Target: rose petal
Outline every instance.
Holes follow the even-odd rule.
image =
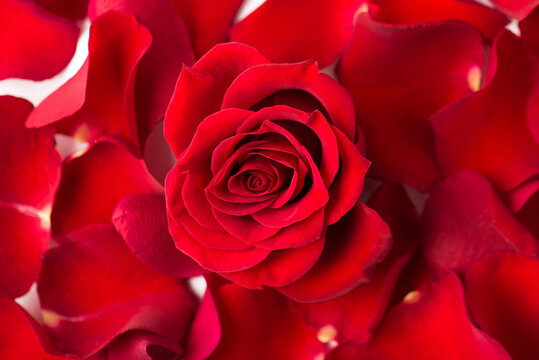
[[[3,54],[0,61],[0,80],[13,77],[35,80],[41,80],[51,77],[59,72],[68,64],[75,52],[79,31],[75,25],[64,19],[51,13],[28,1],[6,0],[0,0],[1,11],[0,16],[0,46]]]
[[[482,32],[489,40],[493,40],[496,35],[510,21],[507,17],[497,11],[479,3],[473,2],[454,0],[438,0],[434,2],[427,0],[369,0],[374,6],[373,13],[376,20],[384,23],[418,25],[449,20],[454,20],[464,22],[473,26]]]
[[[179,342],[185,337],[196,308],[196,299],[183,284],[173,278],[158,274],[142,263],[129,251],[124,242],[111,225],[93,225],[70,235],[60,246],[51,250],[46,254],[41,277],[38,283],[38,291],[44,312],[44,324],[52,339],[66,353],[82,357],[90,355],[98,351],[120,334],[130,329],[146,330]]]
[[[306,323],[318,331],[319,337],[329,336],[326,342],[333,340],[342,343],[347,341],[366,342],[375,328],[382,319],[400,274],[415,248],[418,240],[417,227],[417,218],[414,208],[402,186],[393,184],[383,184],[371,198],[369,204],[379,211],[381,215],[389,224],[394,237],[393,245],[387,257],[382,263],[378,264],[370,281],[357,287],[345,295],[328,301],[306,304],[290,301],[292,310],[303,318]],[[335,334],[325,335],[326,329],[335,329]]]
[[[84,19],[87,14],[89,0],[36,0],[35,2],[42,7],[46,8],[49,11],[69,19],[73,21],[78,20]]]
[[[362,2],[361,0],[335,0],[331,2],[316,0],[312,0],[307,3],[303,1],[293,0],[267,0],[258,8],[246,18],[235,25],[230,31],[230,40],[241,42],[255,47],[275,62],[296,62],[311,59],[317,60],[322,68],[335,61],[347,44],[352,34],[354,13]]]
[[[162,192],[162,186],[151,176],[143,162],[121,147],[110,142],[100,142],[92,147],[84,154],[77,158],[70,159],[64,163],[62,170],[62,180],[56,196],[55,204],[51,217],[53,234],[62,235],[89,224],[98,223],[110,223],[114,208],[121,199],[130,194],[154,194]]]
[[[519,221],[538,239],[539,239],[539,223],[537,220],[537,214],[539,214],[539,189],[533,194],[528,199],[516,214]]]
[[[292,299],[299,302],[308,302],[328,300],[344,294],[363,282],[369,279],[373,266],[383,260],[391,245],[391,235],[387,224],[372,210],[359,203],[352,210],[337,223],[329,227],[326,237],[326,245],[320,258],[312,269],[298,280],[277,290]]]
[[[463,272],[473,264],[489,254],[500,251],[509,252],[521,252],[535,255],[539,250],[539,242],[520,224],[498,196],[488,181],[478,173],[473,171],[465,171],[447,178],[436,186],[426,204],[422,220],[424,227],[423,252],[427,261],[437,267]]]
[[[140,155],[137,123],[133,102],[135,78],[140,60],[149,47],[152,40],[149,32],[137,22],[133,16],[111,12],[94,20],[90,29],[89,54],[87,61],[75,76],[47,98],[32,112],[27,121],[29,127],[39,127],[58,121],[59,132],[73,136],[82,142],[93,141],[104,136],[110,136],[134,147],[133,152]]]
[[[317,354],[323,353],[322,344],[318,342],[313,331],[306,326],[298,317],[289,311],[286,299],[272,290],[254,291],[247,290],[234,284],[227,284],[217,289],[212,289],[217,307],[222,328],[222,338],[216,350],[209,358],[210,360],[227,359],[256,359],[313,360]]]
[[[146,138],[156,123],[162,120],[173,92],[175,83],[181,70],[182,64],[191,65],[195,60],[184,22],[174,9],[170,0],[141,0],[137,1],[123,0],[90,0],[88,13],[91,21],[110,10],[134,15],[140,23],[146,27],[151,34],[152,40],[151,46],[141,60],[137,74],[135,84],[134,102],[136,111],[140,144],[143,145]]]
[[[466,297],[473,317],[480,327],[486,332],[501,343],[510,354],[513,359],[533,359],[539,357],[539,350],[537,346],[537,334],[539,334],[539,288],[534,285],[539,283],[539,261],[535,258],[513,253],[492,255],[477,263],[467,271],[465,282]]]
[[[468,317],[461,284],[457,276],[452,273],[446,273],[425,284],[405,297],[402,302],[389,311],[369,342],[361,352],[361,358],[370,359],[388,358],[395,359],[456,359],[510,359],[509,355],[504,351],[503,347],[473,325]],[[460,346],[453,346],[456,342]]]
[[[521,183],[531,176],[539,173],[539,143],[533,137],[527,124],[538,119],[531,117],[527,120],[526,107],[539,101],[539,59],[526,49],[518,38],[508,31],[503,31],[495,41],[496,57],[489,72],[496,73],[488,85],[475,94],[449,105],[430,118],[436,137],[437,155],[443,170],[447,174],[452,174],[465,169],[474,169],[484,174],[501,190],[509,190]]]
[[[539,4],[539,0],[492,0],[492,3],[499,9],[512,17],[520,20],[527,16],[532,10],[534,8]]]
[[[199,125],[205,117],[219,110],[225,92],[235,78],[247,68],[269,62],[256,50],[243,44],[233,43],[227,43],[216,46],[203,56],[192,68],[184,67],[179,77],[165,117],[165,136],[172,149],[177,157],[189,146]]]
[[[0,152],[2,156],[0,163],[0,226],[2,235],[0,242],[0,252],[5,255],[0,264],[0,294],[10,297],[22,296],[37,278],[41,267],[41,257],[48,247],[50,228],[50,213],[53,200],[59,182],[61,161],[59,154],[55,151],[52,128],[38,130],[25,128],[24,121],[32,109],[32,105],[25,100],[9,96],[0,96],[0,114],[2,114],[2,126],[0,130]]]
[[[190,258],[177,250],[168,230],[165,200],[162,195],[128,195],[119,202],[112,215],[112,220],[117,232],[121,234],[132,253],[141,261],[157,272],[167,275],[178,277],[190,277],[204,274],[204,270]]]
[[[25,359],[48,360],[53,360],[68,359],[62,356],[56,356],[50,354],[54,353],[58,353],[58,351],[47,338],[43,330],[37,322],[22,308],[14,302],[4,298],[0,298],[0,321],[2,325],[0,328],[0,358],[5,359]]]
[[[341,61],[337,73],[340,81],[350,93],[354,101],[359,126],[365,135],[367,158],[373,162],[371,169],[373,176],[386,181],[404,182],[422,191],[428,190],[433,183],[441,177],[434,153],[433,135],[427,118],[446,104],[472,93],[468,80],[468,74],[471,69],[483,67],[483,49],[482,40],[478,33],[468,26],[457,23],[441,23],[418,26],[396,26],[377,23],[366,14],[360,14],[357,21],[352,42]]]
[[[173,4],[175,8],[181,16],[185,23],[197,58],[199,58],[211,49],[215,45],[226,42],[229,29],[232,25],[237,12],[242,4],[244,0],[217,0],[201,2],[196,0],[173,0]]]
[[[519,23],[519,27],[521,32],[521,37],[524,43],[538,56],[539,56],[539,5],[525,18]]]
[[[326,74],[320,73],[316,63],[312,61],[306,61],[295,64],[269,64],[251,67],[239,75],[225,92],[221,109],[240,108],[249,109],[265,98],[283,90],[301,90],[309,94],[318,100],[324,108],[319,111],[325,110],[329,115],[328,121],[345,133],[349,139],[354,140],[356,132],[356,120],[352,101],[344,88],[337,82]]]

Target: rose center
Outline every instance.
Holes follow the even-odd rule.
[[[247,177],[247,187],[250,191],[258,193],[268,190],[271,184],[268,178],[259,174],[254,174],[250,173]]]

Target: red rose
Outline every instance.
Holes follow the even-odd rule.
[[[332,297],[349,290],[366,279],[365,268],[381,260],[389,247],[389,230],[375,212],[357,203],[369,163],[357,149],[355,116],[350,98],[342,87],[330,77],[319,72],[316,64],[311,61],[293,64],[272,64],[254,49],[235,42],[214,47],[191,68],[183,69],[165,119],[165,136],[179,160],[167,177],[166,186],[169,227],[177,247],[206,268],[249,288],[276,287],[285,294],[302,302]],[[338,221],[353,208],[346,218]]]

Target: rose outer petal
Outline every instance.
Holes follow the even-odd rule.
[[[89,0],[36,0],[35,2],[39,5],[56,14],[69,19],[73,21],[85,19],[87,13]]]
[[[185,285],[173,278],[158,274],[142,263],[130,252],[120,235],[116,233],[111,225],[93,225],[69,235],[59,247],[49,250],[44,259],[44,265],[38,285],[38,291],[44,314],[44,323],[52,339],[64,352],[81,357],[86,357],[100,350],[117,336],[131,329],[147,330],[178,342],[184,339],[194,315],[197,302]]]
[[[526,45],[539,57],[539,6],[537,6],[527,17],[520,21],[519,26],[521,33],[521,38]]]
[[[173,0],[172,2],[175,8],[181,16],[185,23],[197,58],[199,58],[207,52],[214,46],[220,43],[225,43],[228,37],[228,31],[232,26],[236,14],[244,0],[207,0],[202,3],[197,0]]]
[[[481,31],[485,37],[492,41],[500,30],[509,22],[508,18],[496,10],[475,2],[456,0],[438,0],[434,2],[427,0],[369,0],[369,3],[374,4],[373,16],[377,21],[386,23],[406,25],[415,25],[452,20],[464,22],[469,24]]]
[[[195,134],[196,129],[205,117],[220,110],[222,99],[227,89],[237,76],[247,68],[269,62],[258,51],[248,46],[237,43],[227,43],[216,46],[203,56],[192,68],[184,67],[179,76],[174,93],[166,113],[164,126],[166,139],[177,157],[188,147]]]
[[[141,261],[152,268],[156,272],[171,276],[186,278],[203,274],[205,270],[184,254],[177,250],[168,230],[165,200],[163,195],[128,195],[119,202],[112,215],[112,220],[117,232],[121,234],[132,253]]]
[[[472,96],[462,99],[447,106],[431,117],[430,121],[434,129],[437,155],[444,174],[452,174],[465,169],[474,169],[481,172],[502,191],[510,190],[532,176],[539,173],[539,144],[531,131],[531,124],[536,123],[539,117],[527,112],[529,106],[536,106],[539,101],[539,59],[532,54],[514,34],[504,30],[495,40],[495,61],[491,61],[491,67],[488,73],[495,73],[491,81],[482,89]]]
[[[137,22],[133,16],[111,12],[94,20],[90,29],[89,45],[89,55],[86,62],[73,78],[44,100],[30,115],[27,121],[28,127],[41,127],[57,121],[58,131],[70,135],[83,142],[92,142],[104,136],[111,136],[130,145],[133,152],[140,155],[139,135],[133,99],[136,73],[141,58],[147,50],[152,40],[149,32]]]
[[[525,17],[539,4],[539,0],[492,0],[492,3],[499,9],[509,15],[519,20]]]
[[[501,343],[514,360],[534,359],[539,357],[539,349],[537,345],[537,334],[539,334],[539,288],[535,285],[539,283],[539,261],[535,258],[515,253],[493,254],[470,268],[466,275],[465,282],[466,298],[473,317],[480,327],[486,332]]]
[[[427,261],[433,266],[460,272],[464,272],[473,264],[489,254],[496,252],[520,252],[530,254],[537,254],[539,250],[539,242],[521,225],[499,197],[490,183],[479,173],[469,170],[447,178],[436,186],[426,204],[422,220],[424,228],[423,252]]]
[[[56,196],[55,203],[51,217],[53,234],[62,235],[89,224],[97,223],[106,224],[110,223],[114,208],[121,199],[130,194],[151,194],[162,193],[162,187],[152,176],[148,171],[143,161],[136,158],[122,147],[108,142],[100,142],[92,147],[81,156],[69,159],[64,163],[62,170],[62,180]]]
[[[441,176],[435,156],[434,139],[428,117],[446,104],[473,93],[468,81],[468,75],[471,69],[481,69],[483,62],[483,46],[481,36],[469,26],[457,23],[440,23],[417,26],[399,26],[377,23],[366,14],[360,14],[357,21],[352,42],[339,64],[337,74],[340,81],[349,92],[354,102],[359,126],[365,135],[367,158],[373,162],[371,169],[372,175],[382,180],[407,183],[421,191],[427,191]]]
[[[32,2],[13,0],[0,0],[1,11],[0,16],[0,46],[2,53],[0,60],[0,80],[8,78],[21,78],[35,80],[42,80],[53,76],[59,72],[68,64],[75,52],[79,30],[74,24],[45,10]]]
[[[300,0],[267,0],[249,16],[238,23],[230,30],[230,40],[241,42],[255,47],[275,62],[296,62],[311,59],[317,60],[322,68],[334,62],[348,43],[353,31],[354,14],[363,1],[359,0],[334,0],[330,2],[323,0],[312,0],[308,2]]]
[[[298,280],[286,286],[277,288],[278,291],[295,301],[302,302],[310,302],[328,300],[348,292],[359,284],[368,280],[372,274],[372,267],[384,259],[391,245],[391,233],[386,223],[376,213],[359,202],[354,208],[337,223],[329,227],[326,236],[326,243],[321,256],[311,270]]]

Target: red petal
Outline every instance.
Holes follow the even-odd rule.
[[[418,237],[417,232],[417,220],[413,206],[401,185],[385,184],[374,194],[369,203],[373,205],[390,225],[394,238],[394,243],[388,255],[384,261],[376,266],[372,279],[367,283],[360,285],[347,294],[329,301],[307,304],[291,302],[292,309],[301,316],[311,326],[318,330],[319,337],[328,342],[334,339],[341,343],[348,341],[365,342],[381,320],[389,303],[393,289],[403,268],[407,262],[416,246]],[[336,334],[324,334],[327,329],[334,329]]]
[[[371,169],[373,175],[383,180],[401,182],[411,185],[422,191],[427,190],[441,176],[434,153],[433,135],[428,120],[429,116],[448,103],[472,93],[468,81],[470,69],[481,68],[483,63],[483,49],[482,40],[478,33],[468,26],[457,23],[440,23],[421,26],[396,26],[377,23],[363,13],[358,18],[352,43],[342,59],[338,71],[339,79],[353,97],[359,126],[364,133],[366,141],[367,158],[373,162]]]
[[[77,20],[81,20],[85,18],[87,14],[89,0],[34,0],[37,4],[56,14],[64,17],[69,19],[73,21]]]
[[[66,234],[71,231],[92,223],[110,223],[114,208],[121,199],[130,194],[153,194],[162,192],[162,187],[149,173],[142,160],[139,160],[123,148],[112,143],[100,142],[80,157],[71,159],[64,163],[62,171],[62,180],[56,196],[55,205],[51,216],[53,233],[59,235]]]
[[[464,360],[471,359],[510,359],[501,345],[473,326],[468,317],[461,285],[457,276],[452,273],[447,273],[424,285],[420,288],[408,294],[399,305],[389,311],[365,348],[365,352],[372,356],[362,356],[362,358],[371,359],[379,357],[395,359],[435,359],[446,360],[460,359]]]
[[[539,0],[492,0],[493,4],[502,11],[511,16],[520,20],[525,17],[539,4]]]
[[[537,56],[539,56],[539,6],[518,24],[521,32],[521,37],[524,42],[530,49],[534,51]]]
[[[296,62],[310,59],[317,60],[321,68],[333,63],[349,42],[353,29],[353,20],[355,12],[362,2],[361,0],[335,0],[330,2],[322,0],[313,0],[306,2],[299,0],[268,0],[246,18],[235,25],[230,32],[231,41],[239,41],[258,48],[265,55],[277,62]]]
[[[53,129],[34,130],[25,128],[24,122],[33,106],[25,100],[3,95],[0,99],[0,113],[2,117],[2,126],[0,130],[0,152],[2,156],[0,163],[0,233],[0,253],[5,254],[0,264],[0,293],[9,297],[16,297],[24,294],[38,277],[41,266],[41,257],[48,247],[50,227],[50,214],[53,198],[59,182],[61,160],[59,154],[54,150]]]
[[[217,311],[213,297],[210,291],[207,290],[200,304],[196,315],[191,326],[189,335],[187,339],[184,343],[185,351],[181,358],[183,360],[204,360],[212,353],[220,341],[222,332]]]
[[[213,291],[222,328],[222,338],[216,350],[208,359],[213,360],[230,359],[241,360],[256,359],[311,360],[323,352],[322,344],[318,342],[313,331],[306,326],[298,317],[290,312],[286,299],[271,290],[257,291],[251,291],[233,284],[227,284]]]
[[[535,254],[539,251],[539,242],[520,224],[498,196],[488,181],[478,173],[471,171],[466,171],[445,179],[436,186],[427,202],[423,216],[424,229],[423,252],[428,262],[433,265],[447,269],[463,272],[473,264],[487,255],[499,251]]]
[[[196,300],[183,284],[173,278],[158,274],[137,260],[125,245],[124,241],[114,230],[113,226],[101,225],[94,225],[74,233],[58,247],[51,250],[45,256],[41,277],[38,283],[38,291],[44,312],[44,323],[52,339],[64,352],[81,357],[85,357],[98,351],[120,334],[130,329],[146,330],[178,342],[182,341],[186,335],[196,308]]]
[[[50,13],[31,2],[15,0],[0,0],[0,6],[1,10],[0,17],[0,46],[3,54],[0,61],[0,80],[12,77],[36,80],[41,80],[51,77],[59,72],[68,64],[75,52],[79,32],[78,28],[67,20]]]
[[[150,31],[152,39],[151,46],[140,62],[136,78],[134,101],[139,128],[140,144],[144,144],[146,138],[156,124],[164,118],[166,108],[173,93],[175,83],[181,70],[182,64],[191,65],[195,60],[184,22],[174,9],[170,0],[140,0],[136,1],[126,0],[92,0],[89,5],[89,16],[92,21],[100,15],[112,10],[134,15],[140,23]]]
[[[539,172],[539,143],[533,137],[528,124],[539,118],[526,113],[526,107],[539,102],[539,60],[523,46],[520,40],[508,31],[503,31],[495,42],[496,56],[493,68],[488,71],[496,74],[487,86],[475,94],[449,105],[430,118],[435,132],[438,158],[445,174],[452,174],[465,169],[474,169],[483,173],[498,187],[505,191],[517,186],[531,176]]]
[[[197,128],[204,118],[220,109],[223,96],[234,79],[242,72],[249,67],[269,62],[258,51],[243,44],[229,43],[216,46],[206,54],[191,68],[184,67],[178,79],[174,93],[169,105],[165,119],[165,137],[178,158],[185,148],[189,146]]]
[[[277,287],[286,285],[300,278],[313,266],[320,256],[325,242],[323,235],[306,245],[294,248],[272,251],[266,259],[257,265],[245,270],[239,272],[221,273],[220,275],[229,280],[248,288],[255,289],[262,289],[264,286]]]
[[[466,275],[465,282],[466,297],[473,317],[480,327],[486,332],[501,343],[514,360],[535,359],[539,357],[539,349],[537,345],[537,337],[539,333],[539,286],[539,263],[537,259],[518,254],[511,253],[492,255],[470,268]]]
[[[90,31],[88,60],[74,77],[43,101],[32,113],[28,119],[27,126],[40,127],[61,120],[58,124],[59,131],[73,136],[81,141],[93,141],[104,136],[112,136],[136,148],[140,146],[133,99],[134,95],[135,77],[140,60],[150,45],[151,37],[148,31],[138,23],[133,16],[111,12],[96,19],[92,24]],[[134,149],[135,154],[140,152]]]
[[[176,249],[174,242],[168,231],[165,200],[162,195],[129,195],[121,200],[113,211],[112,220],[117,232],[121,234],[132,253],[141,261],[157,272],[167,275],[178,277],[190,277],[200,275],[205,272],[202,268],[191,259]]]
[[[166,338],[147,331],[131,330],[120,335],[104,349],[95,355],[90,357],[89,360],[131,359],[138,360],[152,360],[152,355],[157,358],[157,354],[165,356],[178,356],[183,354],[183,350],[179,343]]]
[[[0,321],[2,325],[0,328],[0,358],[5,359],[25,359],[48,360],[55,360],[68,359],[60,356],[54,356],[45,351],[44,348],[50,352],[58,352],[46,337],[45,333],[26,311],[14,302],[0,297]]]
[[[539,238],[539,223],[537,220],[537,214],[539,214],[539,190],[532,194],[520,209],[516,215],[519,221],[530,230],[538,240]]]
[[[198,58],[202,56],[214,46],[220,43],[226,42],[228,35],[228,31],[232,24],[238,10],[243,2],[243,0],[212,0],[202,3],[197,0],[173,0],[173,4],[175,8],[181,16],[187,27],[193,47]]]
[[[327,300],[348,292],[359,284],[368,280],[373,266],[383,260],[391,245],[391,235],[387,225],[376,213],[359,202],[354,208],[337,223],[329,227],[326,237],[326,245],[320,258],[312,269],[297,281],[283,287],[278,288],[278,291],[298,302],[309,302]]]
[[[311,60],[299,63],[293,64],[270,64],[252,67],[240,74],[227,90],[223,100],[222,108],[241,108],[248,109],[278,92],[285,90],[301,90],[317,99],[324,108],[319,111],[326,111],[329,115],[328,120],[347,135],[348,139],[355,140],[356,120],[352,101],[344,88],[337,82],[326,74],[320,73],[317,64]]]
[[[464,22],[473,26],[482,32],[484,35],[492,41],[496,35],[509,21],[507,17],[495,10],[475,2],[458,0],[438,0],[434,2],[427,0],[369,0],[369,2],[375,5],[373,10],[376,21],[394,24],[415,24],[419,25],[421,24],[453,20]]]

